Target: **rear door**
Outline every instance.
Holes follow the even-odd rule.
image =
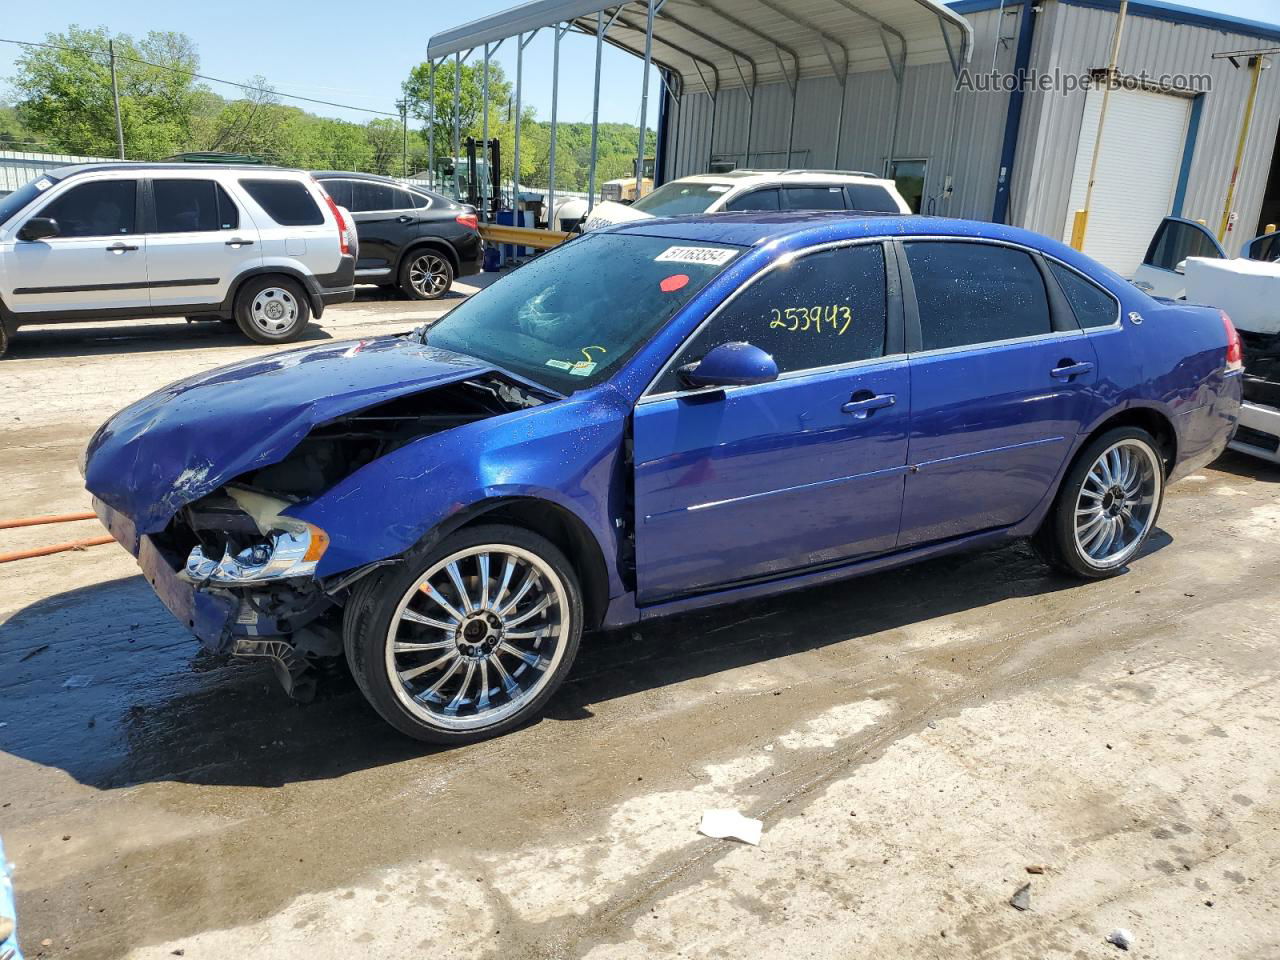
[[[1015,524],[1028,516],[1049,492],[1078,432],[1101,410],[1095,390],[1099,381],[1098,358],[1090,338],[1084,335],[1049,269],[1039,257],[1017,247],[957,240],[902,241],[909,282],[904,284],[910,363],[912,420],[900,547],[910,547]]]
[[[360,239],[359,260],[357,264],[357,275],[372,278],[392,275],[398,266],[401,251],[419,236],[421,209],[416,207],[413,194],[409,191],[383,182],[366,180],[352,180],[352,211]]]
[[[148,231],[147,261],[152,304],[156,310],[221,304],[227,296],[233,280],[244,271],[261,263],[262,255],[258,232],[251,218],[218,182],[210,177],[168,176],[154,178],[149,182],[152,210]]]
[[[879,242],[819,250],[765,272],[722,307],[676,357],[634,412],[634,443],[638,598],[644,603],[885,552],[896,543],[905,469],[909,402],[908,370],[901,348],[900,303],[896,283],[886,292],[885,251]],[[772,354],[781,372],[776,382],[718,390],[688,390],[673,371],[722,343],[746,341]]]
[[[36,241],[14,240],[9,275],[16,279],[6,305],[16,314],[46,312],[103,311],[115,316],[132,312],[145,316],[150,307],[146,261],[146,238],[141,229],[141,191],[137,178],[110,176],[74,179],[24,218],[43,217],[58,221],[59,235]]]
[[[1135,286],[1152,296],[1180,299],[1185,298],[1185,262],[1189,257],[1226,258],[1226,253],[1214,235],[1203,225],[1197,222],[1175,217],[1168,217],[1163,220],[1152,238],[1142,263],[1134,273],[1132,280]]]

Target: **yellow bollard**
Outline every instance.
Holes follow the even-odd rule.
[[[1077,250],[1083,252],[1086,232],[1089,215],[1088,210],[1078,210],[1075,212],[1071,239],[1071,246]]]

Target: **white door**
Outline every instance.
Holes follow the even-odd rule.
[[[147,262],[153,308],[157,311],[171,308],[220,304],[227,295],[231,281],[244,270],[261,262],[262,256],[258,232],[253,223],[231,196],[214,179],[189,176],[156,177],[151,184],[156,220],[148,235]]]
[[[1084,252],[1125,277],[1133,277],[1159,224],[1171,211],[1184,151],[1190,112],[1189,99],[1144,91],[1114,90],[1110,98],[1086,236]],[[1075,211],[1084,207],[1104,91],[1093,89],[1087,95],[1063,236],[1064,242],[1070,242]]]
[[[7,305],[15,314],[80,311],[104,312],[115,316],[134,311],[141,317],[149,313],[149,300],[145,237],[139,232],[137,210],[138,181],[131,178],[106,177],[98,179],[73,181],[28,216],[54,219],[58,225],[58,234],[39,240],[24,241],[15,236],[7,272],[14,282]],[[15,233],[21,235],[21,223]]]
[[[1186,299],[1185,265],[1189,258],[1227,259],[1224,250],[1207,227],[1193,221],[1170,217],[1162,222],[1151,242],[1145,258],[1131,278],[1135,286],[1152,296],[1174,299]]]

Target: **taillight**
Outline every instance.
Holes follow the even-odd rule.
[[[1227,371],[1240,371],[1244,369],[1243,345],[1239,334],[1226,311],[1219,310],[1227,336],[1226,367]]]
[[[319,188],[336,222],[339,234],[340,248],[341,255],[349,255],[350,251],[347,236],[347,230],[345,221],[338,206],[331,196],[323,188],[313,177],[312,182]]]
[[[473,230],[478,229],[478,219],[476,213],[464,213],[456,216],[456,222],[463,226]]]

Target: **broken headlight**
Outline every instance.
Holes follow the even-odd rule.
[[[254,522],[262,538],[248,543],[225,544],[220,558],[207,553],[204,546],[198,545],[191,550],[181,577],[193,583],[233,586],[250,586],[283,579],[312,576],[320,559],[329,545],[329,536],[317,526],[284,515],[280,512],[290,506],[288,502],[247,490],[228,487],[226,492]]]

